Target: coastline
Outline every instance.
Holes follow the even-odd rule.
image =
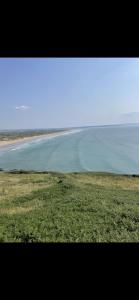
[[[31,141],[36,140],[42,138],[42,139],[44,138],[53,137],[60,136],[66,133],[67,135],[67,133],[71,133],[72,131],[69,130],[69,131],[65,130],[65,131],[60,132],[62,131],[51,133],[38,135],[29,137],[25,137],[11,140],[5,141],[0,141],[0,149],[6,148],[8,146],[17,145],[15,144],[22,143],[27,141]]]

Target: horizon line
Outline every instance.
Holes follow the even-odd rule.
[[[128,125],[139,125],[139,121],[137,124],[137,122],[133,123],[134,122],[130,123],[118,123],[106,124],[90,125],[73,126],[63,127],[42,127],[34,128],[36,127],[32,128],[10,128],[0,129],[0,131],[5,131],[20,130],[45,130],[64,129],[77,128],[90,127],[94,127],[109,126],[113,126]]]

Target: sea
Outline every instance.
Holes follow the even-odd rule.
[[[122,174],[139,174],[139,125],[113,125],[111,126],[96,126],[74,129],[64,134],[62,133],[55,137],[39,138],[35,140],[19,143],[15,145],[11,145],[0,149],[0,167],[6,171],[15,169],[20,170],[20,169],[27,170],[42,171],[71,172],[89,172],[93,171],[100,172],[106,172]]]

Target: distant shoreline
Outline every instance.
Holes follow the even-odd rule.
[[[53,137],[60,136],[68,132],[70,132],[70,129],[69,131],[65,130],[66,131],[61,131],[57,132],[44,134],[33,136],[28,137],[24,137],[16,139],[4,141],[0,141],[0,149],[5,148],[8,146],[10,146],[20,143],[28,141],[38,140],[36,139],[42,138]]]
[[[33,170],[17,169],[5,170],[1,168],[0,169],[0,173],[7,174],[40,174],[49,174],[53,175],[53,174],[62,176],[67,175],[73,175],[71,174],[78,175],[88,175],[90,174],[98,176],[122,177],[130,177],[132,178],[139,177],[139,173],[137,174],[131,173],[119,173],[103,171],[85,171],[81,172],[77,171],[72,172],[68,172],[52,171],[39,171]]]

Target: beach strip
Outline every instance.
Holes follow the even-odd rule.
[[[29,137],[25,137],[11,140],[5,141],[0,141],[0,149],[3,148],[7,148],[5,147],[15,145],[19,143],[24,143],[24,142],[36,140],[42,138],[42,139],[52,137],[60,136],[66,134],[71,133],[74,131],[72,130],[65,130],[67,131],[62,131],[51,133],[38,135]]]

